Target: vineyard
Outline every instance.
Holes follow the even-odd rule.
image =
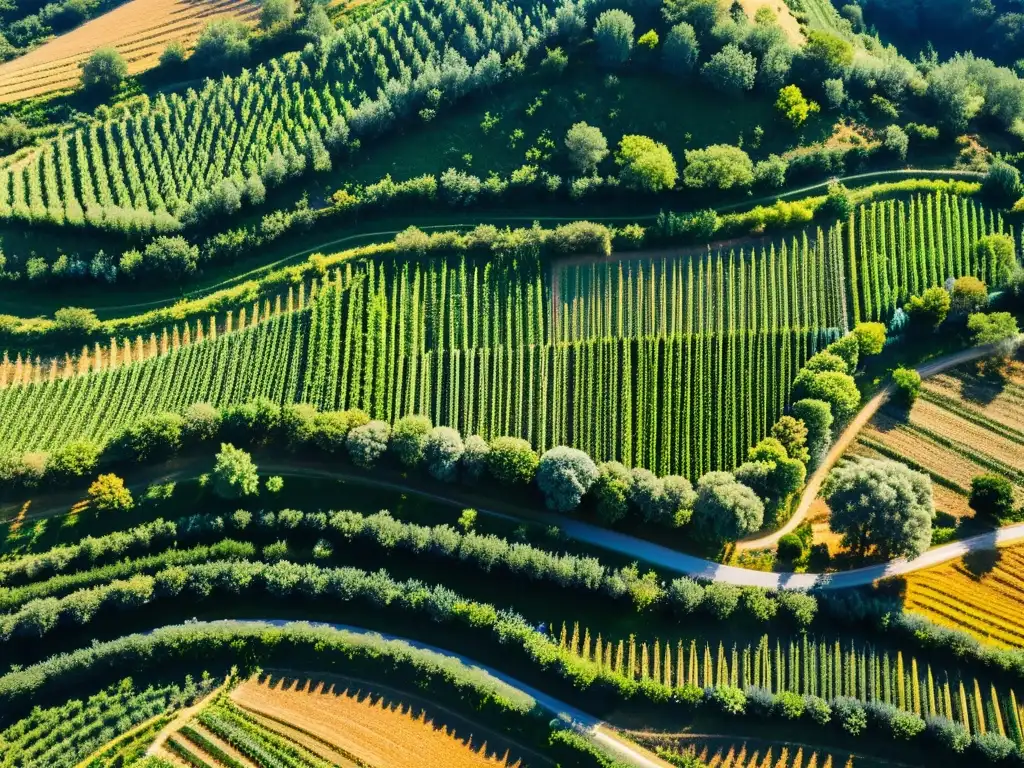
[[[94,121],[45,143],[26,160],[0,169],[0,219],[104,227],[126,231],[175,230],[185,221],[224,211],[224,200],[244,194],[251,198],[253,188],[277,186],[308,168],[324,170],[331,166],[331,151],[340,152],[351,139],[366,139],[381,133],[400,117],[427,105],[456,100],[471,90],[492,86],[503,76],[502,59],[527,51],[555,32],[553,4],[539,3],[524,14],[512,3],[460,5],[444,0],[428,0],[389,7],[361,22],[346,25],[322,54],[287,55],[234,77],[206,81],[201,89],[156,96],[137,113],[118,120]]]
[[[223,16],[254,22],[258,8],[247,0],[221,0],[212,3],[195,0],[133,0],[46,43],[34,50],[0,66],[0,103],[16,101],[76,87],[80,84],[80,65],[98,47],[113,46],[124,55],[130,74],[139,73],[156,65],[160,55],[168,44],[176,40],[190,47],[207,22]]]
[[[998,473],[1013,482],[1020,498],[1024,498],[1024,367],[1019,360],[1013,360],[996,377],[983,375],[973,367],[963,368],[930,379],[924,383],[921,396],[907,414],[898,408],[883,410],[859,436],[852,452],[857,455],[896,458],[928,474],[935,484],[936,505],[939,510],[958,517],[972,514],[967,504],[972,478],[987,473]]]
[[[668,748],[662,747],[664,754],[690,753],[701,760],[710,768],[872,768],[877,764],[872,761],[857,759],[852,756],[845,759],[836,758],[832,755],[800,746],[764,746],[746,742],[734,742],[704,739],[690,741],[681,739]],[[659,739],[658,744],[663,743],[666,739]]]

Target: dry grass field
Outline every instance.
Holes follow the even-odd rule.
[[[922,614],[939,624],[967,631],[984,641],[1004,647],[1024,647],[1024,613],[1020,610],[1024,597],[1024,546],[1002,548],[998,552],[981,553],[907,576],[904,604],[907,610]]]
[[[13,101],[76,87],[80,77],[80,65],[96,48],[111,45],[119,50],[128,63],[129,72],[134,74],[153,67],[166,46],[173,41],[180,41],[189,48],[198,37],[206,23],[217,17],[231,16],[255,23],[258,15],[258,5],[250,0],[133,0],[37,48],[25,55],[0,65],[0,103]]]
[[[1016,358],[1007,363],[998,374],[981,370],[974,364],[929,379],[924,382],[921,396],[909,413],[890,406],[885,407],[861,434],[851,454],[875,457],[883,456],[903,461],[932,477],[937,510],[959,517],[969,515],[968,496],[972,477],[991,472],[1004,476],[1016,485],[1020,501],[1024,499],[1024,362]]]
[[[444,724],[433,721],[419,705],[401,701],[375,687],[371,690],[355,685],[284,681],[279,678],[272,682],[252,680],[238,687],[232,694],[233,702],[285,737],[303,744],[312,751],[314,742],[339,754],[379,768],[469,768],[489,766],[519,766],[521,761],[512,757],[508,746],[490,747],[485,739],[474,733],[471,724],[456,719]]]
[[[660,743],[673,751],[691,750],[711,768],[877,768],[881,763],[845,754],[832,754],[808,746],[762,742],[758,740],[736,740],[728,737],[693,736],[685,737],[654,738],[651,743]]]

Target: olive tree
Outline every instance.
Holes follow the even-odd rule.
[[[584,496],[597,479],[598,469],[589,455],[580,450],[564,446],[559,446],[546,451],[541,457],[537,468],[536,477],[537,484],[545,497],[546,506],[551,510],[557,512],[571,512],[579,506]]]
[[[465,446],[458,431],[449,427],[435,427],[427,434],[423,444],[423,461],[430,475],[436,479],[445,482],[453,482],[457,476],[460,459],[464,456]]]
[[[736,540],[759,529],[764,521],[764,506],[753,490],[739,482],[732,474],[725,472],[711,472],[704,475],[699,481],[696,488],[697,496],[694,506],[692,521],[698,532],[708,540],[718,542]]]
[[[582,175],[588,175],[593,173],[599,164],[609,153],[607,141],[599,128],[589,125],[585,122],[577,122],[566,132],[565,145],[568,151],[570,163],[577,172]]]

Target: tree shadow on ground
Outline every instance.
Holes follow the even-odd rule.
[[[965,567],[971,575],[980,578],[994,570],[998,565],[1001,559],[1001,552],[997,549],[989,549],[970,552],[963,557],[963,562]]]
[[[971,373],[961,379],[961,394],[966,399],[984,406],[989,404],[1002,394],[1008,383],[1004,367],[1000,361],[990,360],[978,361]]]

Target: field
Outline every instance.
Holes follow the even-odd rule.
[[[660,739],[672,745],[661,747],[671,752],[690,751],[710,768],[873,768],[885,764],[852,756],[837,757],[832,754],[800,745],[774,744],[752,740],[736,741],[728,739],[693,737],[674,740]]]
[[[1003,647],[1024,648],[1024,622],[1020,607],[1024,586],[1020,578],[1024,552],[1020,547],[1007,547],[996,552],[967,558],[914,574],[906,579],[904,604],[908,610],[921,614],[942,625],[967,631],[987,642]]]
[[[212,3],[199,0],[133,0],[9,62],[0,64],[0,104],[76,87],[81,80],[80,66],[97,47],[114,46],[127,61],[129,73],[136,74],[155,66],[167,43],[178,41],[189,46],[197,39],[205,24],[216,17],[233,17],[255,22],[257,7],[247,0],[218,0]]]
[[[981,371],[974,365],[936,376],[925,381],[920,399],[907,414],[893,407],[883,410],[862,434],[852,451],[856,455],[898,458],[927,473],[933,479],[937,509],[959,518],[973,514],[967,504],[972,477],[987,473],[1001,474],[1013,482],[1020,498],[1024,498],[1024,363],[1014,358],[1001,370]]]

